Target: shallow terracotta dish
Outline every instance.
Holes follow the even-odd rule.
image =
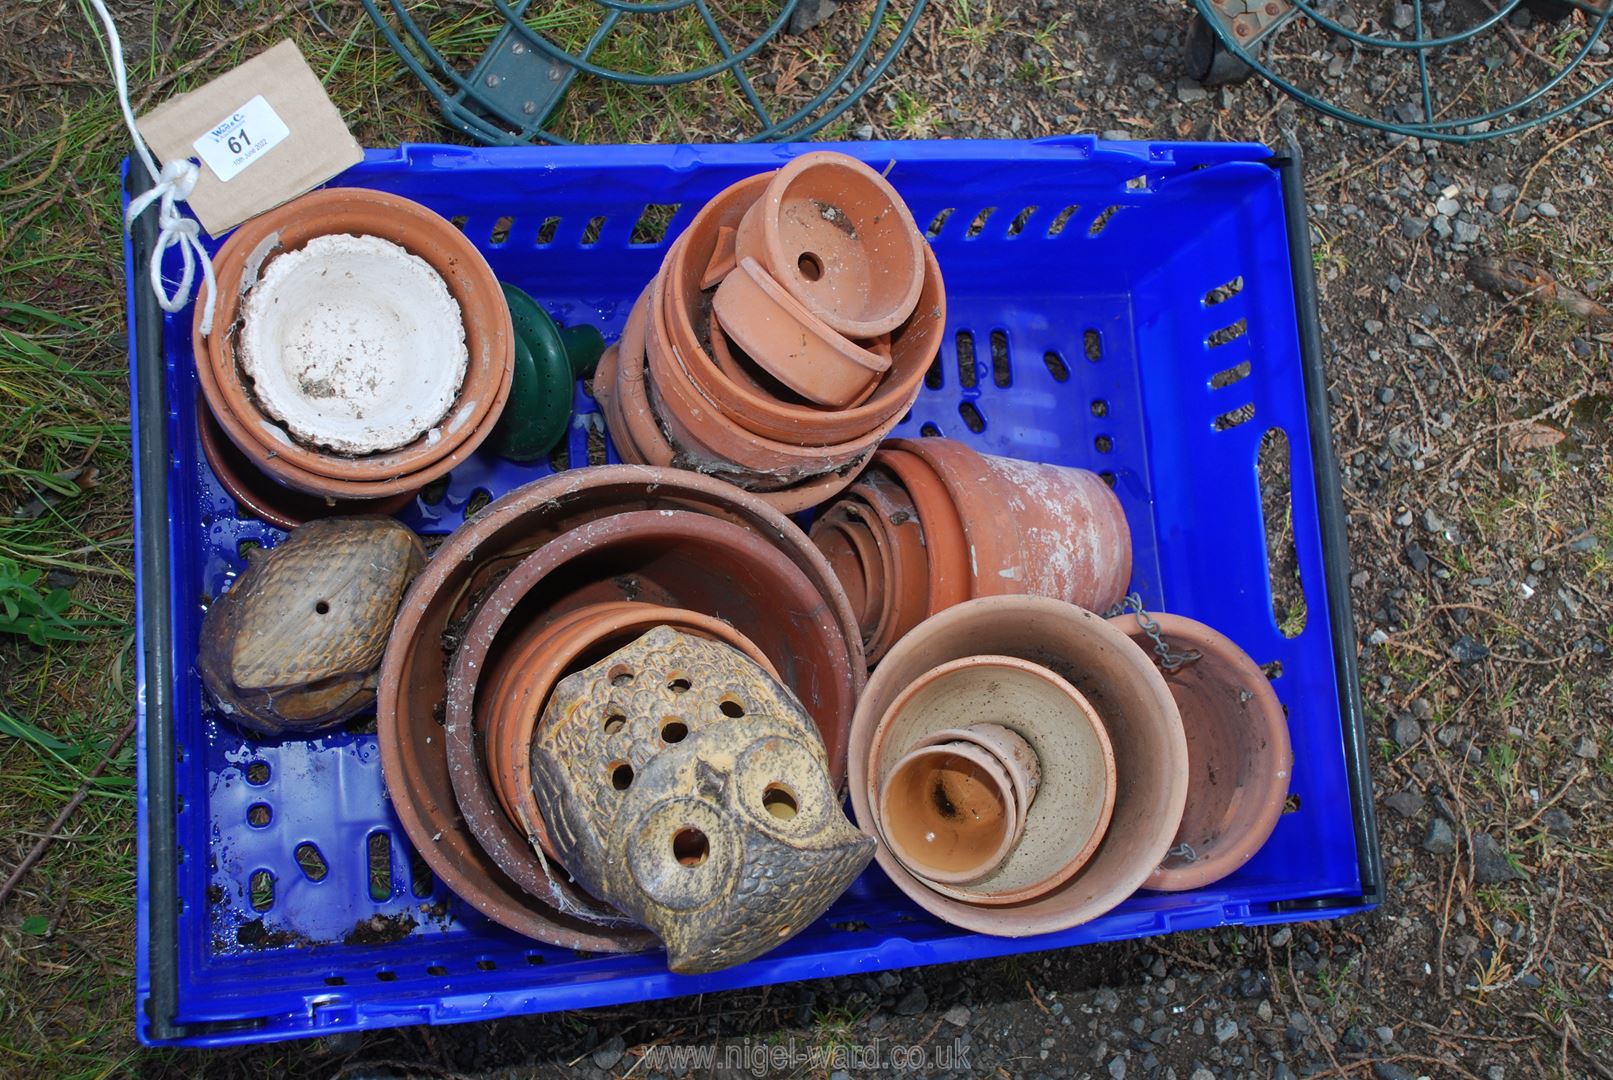
[[[1065,882],[1084,866],[1105,836],[1116,798],[1115,756],[1102,720],[1079,691],[1046,667],[1010,656],[973,655],[943,663],[911,681],[886,711],[872,737],[869,804],[878,807],[900,759],[938,730],[953,730],[979,721],[1003,726],[1027,742],[1038,763],[1039,785],[1017,847],[989,873],[977,875],[966,882],[944,877],[931,878],[935,885],[969,885],[948,894],[979,904],[1012,904],[1034,899]]]
[[[1183,717],[1190,770],[1186,807],[1171,853],[1148,879],[1147,888],[1180,892],[1207,886],[1235,872],[1263,846],[1279,822],[1291,780],[1292,756],[1286,716],[1269,680],[1249,656],[1232,641],[1203,623],[1163,612],[1153,615],[1162,638],[1176,651],[1196,651],[1200,657],[1163,674]],[[1140,647],[1153,653],[1154,643],[1135,617],[1127,614],[1111,621]]]
[[[868,339],[893,330],[908,318],[917,304],[923,272],[920,231],[899,194],[878,172],[842,153],[819,151],[800,155],[778,171],[742,221],[735,239],[738,261],[753,257],[806,308],[838,332],[855,339]]]
[[[1083,923],[1114,908],[1143,884],[1167,853],[1180,821],[1187,790],[1187,751],[1179,714],[1162,676],[1126,636],[1099,617],[1073,605],[1041,597],[1007,596],[970,600],[931,617],[895,645],[872,675],[854,720],[849,756],[850,790],[858,822],[871,827],[875,817],[868,797],[877,724],[908,684],[943,663],[992,651],[1047,667],[1077,689],[1101,717],[1111,742],[1116,768],[1115,802],[1108,830],[1092,857],[1067,881],[1033,900],[1001,907],[965,902],[943,894],[907,871],[882,844],[876,856],[892,881],[917,903],[951,924],[985,933],[1020,936],[1054,931]]]

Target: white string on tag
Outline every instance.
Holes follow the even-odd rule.
[[[199,262],[206,292],[198,301],[204,305],[200,331],[205,336],[211,332],[216,303],[216,286],[213,265],[199,238],[199,223],[182,215],[177,206],[191,194],[200,175],[198,166],[187,158],[176,158],[159,167],[137,129],[129,97],[128,81],[120,38],[116,25],[103,0],[90,0],[104,27],[121,111],[138,156],[156,185],[130,202],[125,219],[126,229],[153,204],[157,206],[159,237],[149,265],[150,284],[164,312],[176,313],[189,303],[197,266]],[[183,266],[180,281],[170,294],[160,273],[166,250],[178,246]]]

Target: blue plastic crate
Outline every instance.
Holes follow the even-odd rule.
[[[386,801],[375,735],[354,729],[315,740],[251,741],[207,710],[193,666],[204,604],[241,568],[243,544],[274,544],[282,534],[240,514],[209,473],[196,442],[189,310],[163,320],[143,285],[150,226],[138,228],[130,254],[131,349],[136,411],[141,668],[139,1035],[143,1041],[219,1045],[408,1024],[488,1019],[1137,937],[1188,928],[1306,919],[1363,910],[1381,891],[1346,589],[1347,559],[1327,421],[1297,162],[1254,145],[1109,143],[1074,137],[1036,142],[863,143],[840,146],[888,173],[930,235],[947,282],[950,326],[938,361],[899,436],[942,433],[994,453],[1091,468],[1112,476],[1135,535],[1135,586],[1149,607],[1197,617],[1222,629],[1262,664],[1281,664],[1274,684],[1289,713],[1294,755],[1291,809],[1257,857],[1215,887],[1186,894],[1138,894],[1103,918],[1056,935],[1004,940],[957,931],[913,907],[874,866],[816,925],[760,960],[708,976],[671,976],[659,956],[585,956],[524,940],[487,922],[426,875]],[[501,277],[527,289],[563,321],[595,321],[612,337],[669,244],[704,202],[725,185],[810,148],[797,146],[493,149],[411,146],[374,153],[335,182],[396,191],[459,221]],[[1274,618],[1256,459],[1268,429],[1288,437],[1294,540],[1308,617],[1302,633],[1286,638]],[[403,517],[423,533],[449,532],[473,505],[551,471],[549,465],[518,466],[482,453]],[[589,463],[595,406],[581,387],[563,466]]]

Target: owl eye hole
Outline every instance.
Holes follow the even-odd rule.
[[[678,743],[688,736],[688,729],[686,724],[679,720],[668,720],[661,729],[661,737],[665,743]]]
[[[692,683],[688,678],[680,673],[676,673],[668,677],[666,689],[673,694],[685,693],[691,689]]]
[[[789,787],[781,783],[772,783],[763,790],[762,801],[763,808],[774,817],[783,820],[793,819],[799,811],[796,795]]]
[[[612,787],[618,791],[626,791],[630,786],[634,778],[634,771],[629,763],[622,761],[610,763],[610,778]]]
[[[625,725],[626,721],[626,716],[622,713],[617,711],[613,711],[606,715],[603,727],[606,734],[614,734],[620,731]]]
[[[730,696],[722,699],[719,704],[719,709],[724,716],[735,719],[744,717],[747,713],[743,703],[736,698]]]
[[[634,671],[628,665],[619,664],[612,667],[607,674],[612,686],[621,687],[631,684],[634,679]]]
[[[705,833],[695,827],[686,827],[679,830],[673,835],[672,842],[673,855],[680,864],[687,867],[696,867],[703,863],[709,855],[709,842]]]

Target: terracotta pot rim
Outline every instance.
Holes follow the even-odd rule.
[[[933,684],[959,672],[980,668],[1008,669],[1028,675],[1055,688],[1096,737],[1104,770],[1102,804],[1092,829],[1066,861],[1047,874],[1018,889],[988,891],[977,888],[960,888],[954,883],[931,881],[931,887],[949,897],[977,905],[1004,906],[1032,901],[1064,884],[1082,869],[1105,838],[1112,815],[1116,795],[1117,775],[1114,751],[1103,719],[1084,695],[1060,675],[1041,664],[1010,655],[982,653],[952,659],[932,668],[907,684],[881,716],[872,738],[872,749],[868,763],[870,785],[877,783],[885,751],[883,741],[886,731],[912,699]],[[1057,810],[1044,800],[1038,824]]]
[[[1286,715],[1269,679],[1251,657],[1230,638],[1206,624],[1178,614],[1151,613],[1162,637],[1203,654],[1194,665],[1209,663],[1226,669],[1226,675],[1251,696],[1241,723],[1235,725],[1241,746],[1258,737],[1264,737],[1266,751],[1256,759],[1260,764],[1247,771],[1255,782],[1250,796],[1242,800],[1246,812],[1229,820],[1244,827],[1239,834],[1199,853],[1191,863],[1172,855],[1149,877],[1145,887],[1163,891],[1184,891],[1206,887],[1237,870],[1263,847],[1280,821],[1291,782],[1293,756]],[[1109,620],[1124,633],[1146,649],[1139,637],[1145,637],[1134,616],[1126,615]],[[1184,691],[1168,672],[1165,679],[1180,707]],[[1173,848],[1185,837],[1179,833]],[[1183,708],[1184,724],[1190,714]],[[1189,740],[1190,760],[1193,742]]]
[[[957,440],[933,438],[905,439],[887,440],[888,449],[905,451],[923,459],[946,489],[961,523],[972,569],[970,595],[974,597],[1012,593],[1024,588],[1018,582],[1024,575],[1024,558],[1019,534],[1012,521],[1004,521],[995,512],[997,508],[991,500],[997,496],[983,457],[971,447]],[[981,567],[999,567],[999,574],[981,573]],[[1011,571],[1015,577],[1002,578],[1001,571]]]
[[[229,237],[216,259],[218,307],[213,332],[205,338],[200,332],[201,308],[197,309],[192,335],[202,390],[229,439],[263,468],[289,485],[309,490],[307,477],[321,477],[328,485],[371,484],[374,490],[314,490],[316,494],[377,497],[401,492],[400,483],[418,489],[447,472],[488,436],[507,399],[514,361],[514,332],[500,288],[484,258],[466,237],[438,214],[408,199],[365,188],[335,187],[312,192],[243,224]],[[247,262],[264,244],[276,244],[263,261],[273,257],[280,234],[294,235],[293,249],[314,236],[341,232],[383,236],[426,260],[446,281],[465,318],[470,364],[450,419],[468,394],[477,395],[463,419],[449,431],[450,420],[438,425],[439,437],[433,443],[426,434],[399,450],[358,458],[306,448],[287,436],[284,442],[254,430],[254,424],[279,427],[256,407],[234,364],[234,338]],[[377,232],[372,220],[362,227],[333,227],[302,237],[297,230],[303,221],[344,209],[362,219],[365,211],[382,215],[390,229]],[[402,243],[400,232],[414,242]]]
[[[758,215],[762,241],[770,268],[782,275],[779,264],[788,260],[779,221],[784,195],[795,184],[810,180],[812,172],[825,169],[850,173],[874,189],[888,204],[905,228],[898,231],[910,238],[911,261],[920,265],[907,268],[910,282],[890,311],[876,317],[858,319],[817,303],[808,295],[796,294],[804,306],[833,328],[849,337],[867,339],[893,330],[902,324],[918,303],[924,270],[918,249],[927,247],[909,208],[894,187],[878,172],[848,155],[830,151],[812,151],[793,158],[775,173],[752,212]],[[781,284],[788,289],[790,283],[787,276],[781,276]]]
[[[205,462],[227,494],[248,513],[273,526],[288,530],[321,518],[357,514],[393,515],[413,502],[418,493],[410,490],[387,498],[371,500],[338,500],[322,512],[303,516],[286,508],[285,501],[311,500],[318,497],[285,486],[257,468],[228,438],[201,396],[196,398],[196,420],[198,439]]]
[[[1125,635],[1096,615],[1074,605],[1042,597],[1007,595],[968,600],[931,617],[897,643],[872,676],[858,706],[849,752],[850,792],[859,822],[873,821],[867,793],[873,728],[897,692],[916,675],[950,659],[994,649],[1001,655],[1019,655],[1015,636],[1039,642],[1033,662],[1062,663],[1054,650],[1073,640],[1113,656],[1132,677],[1137,696],[1126,724],[1137,723],[1137,734],[1119,739],[1112,717],[1105,722],[1115,746],[1117,772],[1130,769],[1123,746],[1134,738],[1158,744],[1167,756],[1137,767],[1157,772],[1163,783],[1146,792],[1135,791],[1131,778],[1120,779],[1109,835],[1134,817],[1152,826],[1144,837],[1131,836],[1135,852],[1108,855],[1106,841],[1074,877],[1033,901],[998,908],[966,903],[945,896],[912,875],[881,846],[875,856],[896,886],[922,907],[955,926],[999,936],[1023,936],[1076,926],[1112,909],[1143,884],[1169,848],[1185,802],[1187,781],[1186,742],[1176,708],[1162,677]],[[1102,868],[1113,881],[1091,896],[1080,885]],[[1011,631],[986,625],[1000,618]]]
[[[926,460],[895,444],[898,440],[885,440],[872,463],[887,468],[896,478],[914,505],[923,533],[929,571],[929,602],[927,614],[933,615],[970,598],[972,588],[971,557],[961,518],[948,490]]]

